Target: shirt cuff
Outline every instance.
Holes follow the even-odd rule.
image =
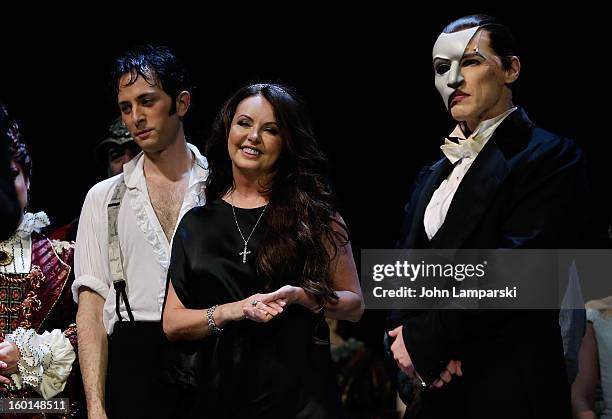
[[[42,335],[37,335],[34,329],[18,328],[16,331],[6,336],[6,340],[14,343],[19,350],[20,358],[17,364],[19,372],[11,375],[13,383],[11,387],[20,389],[27,385],[32,387],[46,399],[53,397],[64,389],[74,361],[77,357],[70,342],[58,328],[50,332],[45,331]]]
[[[110,287],[106,284],[96,277],[91,275],[81,275],[74,281],[71,288],[74,301],[78,304],[79,294],[79,288],[84,286],[99,294],[103,299],[106,299],[110,289]]]

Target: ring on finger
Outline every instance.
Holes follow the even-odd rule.
[[[252,300],[250,303],[252,307],[258,306],[256,305],[261,301],[257,300]]]

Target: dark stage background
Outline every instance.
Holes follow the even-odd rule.
[[[5,43],[2,54],[0,96],[20,122],[33,157],[32,210],[45,210],[58,227],[78,216],[86,191],[97,181],[99,172],[93,161],[93,147],[104,138],[108,126],[119,112],[105,91],[111,58],[127,46],[145,42],[167,44],[183,59],[196,85],[192,108],[186,123],[188,140],[202,148],[213,117],[224,101],[240,86],[251,81],[280,81],[296,87],[310,105],[319,139],[327,151],[333,168],[333,180],[341,212],[350,227],[356,258],[364,248],[392,248],[399,229],[403,207],[414,176],[421,167],[441,157],[438,147],[453,125],[434,86],[430,52],[434,41],[447,22],[462,15],[481,11],[495,15],[512,28],[519,44],[522,64],[520,95],[516,101],[537,125],[574,139],[586,151],[597,206],[592,221],[603,236],[610,216],[610,189],[609,159],[611,155],[609,124],[609,37],[597,11],[562,10],[535,12],[527,8],[500,11],[489,8],[449,8],[427,5],[429,13],[382,5],[334,12],[297,5],[283,17],[260,10],[236,8],[226,12],[186,9],[168,16],[165,9],[148,8],[156,18],[141,15],[142,10],[112,10],[113,16],[97,16],[94,10],[81,17],[33,21],[1,29]],[[381,313],[367,312],[362,322],[345,330],[378,348],[382,340]]]

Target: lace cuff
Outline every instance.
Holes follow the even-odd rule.
[[[11,375],[13,389],[20,389],[26,386],[32,387],[46,399],[50,398],[58,394],[65,388],[66,382],[72,368],[72,364],[76,358],[75,352],[70,342],[58,328],[50,332],[45,331],[42,335],[37,335],[34,329],[19,328],[4,339],[16,345],[20,353],[20,358],[17,365],[19,372]]]

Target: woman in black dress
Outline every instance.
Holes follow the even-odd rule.
[[[196,348],[191,359],[196,366],[189,381],[196,387],[192,415],[261,418],[336,418],[342,416],[330,355],[329,334],[325,318],[359,321],[363,311],[363,301],[345,223],[336,211],[326,177],[327,162],[314,137],[307,109],[295,92],[283,86],[272,84],[257,84],[242,88],[224,105],[215,123],[206,151],[212,175],[208,180],[206,206],[193,209],[182,219],[174,238],[167,296],[163,318],[164,331],[170,340]]]

